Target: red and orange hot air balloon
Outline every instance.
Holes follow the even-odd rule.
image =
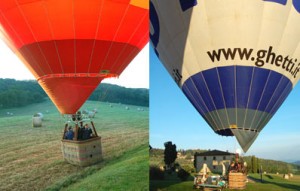
[[[126,67],[145,45],[148,41],[148,1],[144,0],[65,0],[61,1],[57,0],[0,0],[0,30],[5,41],[10,46],[32,73],[62,114],[75,114],[93,91],[104,78],[119,76]]]

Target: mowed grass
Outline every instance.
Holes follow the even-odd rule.
[[[260,182],[260,175],[258,174],[250,174],[249,177],[256,181],[247,183],[246,189],[243,190],[248,191],[299,191],[300,189],[300,175],[294,175],[294,177],[288,180],[283,179],[281,175],[277,175],[271,174],[267,175],[263,175],[263,183]],[[172,179],[167,178],[167,180],[160,181],[156,180],[151,180],[150,183],[150,190],[153,191],[179,191],[186,190],[184,191],[195,190],[193,187],[193,181],[188,181],[182,182],[174,178]],[[224,191],[238,191],[236,190],[224,189]]]
[[[102,137],[102,144],[104,161],[89,167],[80,167],[69,164],[63,160],[61,152],[61,140],[65,120],[59,113],[50,101],[39,104],[36,104],[20,108],[0,110],[0,190],[59,190],[68,188],[70,186],[69,190],[77,190],[75,185],[79,182],[78,187],[85,187],[85,185],[95,185],[95,190],[101,190],[101,186],[112,181],[111,177],[118,176],[121,172],[116,169],[121,163],[123,168],[123,174],[118,181],[123,184],[130,177],[135,177],[135,181],[132,185],[135,191],[135,184],[140,185],[141,190],[146,187],[148,188],[148,132],[149,116],[148,108],[118,104],[88,101],[82,108],[91,110],[96,108],[98,111],[94,120],[98,135]],[[42,112],[44,115],[43,128],[32,128],[32,115],[37,112]],[[108,184],[111,190],[122,190],[118,184]],[[13,115],[7,115],[7,112],[13,113]],[[127,190],[132,190],[129,184]],[[91,176],[95,176],[94,178],[90,180]],[[104,176],[105,173],[110,176]]]
[[[249,191],[254,191],[258,190],[263,191],[299,191],[300,189],[300,175],[295,175],[291,178],[289,180],[283,179],[283,175],[268,174],[262,176],[263,181],[261,184],[260,179],[261,181],[260,176],[259,174],[250,174],[249,177],[257,182],[253,183],[249,183],[246,190]]]
[[[148,159],[149,147],[144,147],[135,149],[126,153],[116,161],[104,168],[79,182],[78,182],[63,190],[71,191],[72,190],[88,191],[93,190],[101,190],[105,191],[112,190],[112,191],[117,190],[140,190],[145,191],[150,189],[148,184],[149,176],[145,173],[141,174],[140,172],[149,167],[148,162],[147,164]],[[101,184],[91,184],[94,182],[101,182]]]

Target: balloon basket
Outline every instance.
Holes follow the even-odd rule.
[[[246,175],[243,173],[235,173],[231,172],[230,171],[228,180],[229,184],[229,189],[237,189],[242,190],[246,188]]]
[[[76,141],[70,140],[62,140],[61,143],[61,147],[64,160],[71,164],[73,164],[79,166],[87,166],[95,164],[103,160],[102,153],[101,141],[101,137],[94,137],[87,140]]]

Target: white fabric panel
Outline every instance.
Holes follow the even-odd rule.
[[[156,48],[160,55],[160,59],[164,63],[170,74],[172,74],[174,69],[178,69],[181,72],[182,78],[180,86],[192,75],[205,70],[221,66],[239,65],[244,66],[254,66],[257,58],[257,51],[262,50],[268,51],[270,46],[272,46],[272,52],[277,56],[281,55],[292,59],[294,71],[300,62],[300,52],[299,48],[300,34],[300,15],[292,5],[292,1],[288,1],[287,5],[259,0],[198,0],[197,5],[185,11],[182,11],[178,0],[152,0],[159,18],[160,32],[159,42]],[[220,61],[212,62],[206,51],[210,51],[230,48],[253,49],[250,60],[241,59],[237,55],[234,60],[221,57]],[[281,73],[290,79],[294,86],[300,77],[300,72],[294,77],[291,71],[286,71],[282,66],[277,66],[273,63],[264,63],[261,67]],[[266,62],[266,54],[263,59]]]

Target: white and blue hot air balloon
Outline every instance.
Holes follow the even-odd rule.
[[[235,136],[242,148],[246,152],[262,130],[284,101],[300,78],[300,0],[150,0],[150,36],[153,47],[157,55],[183,92],[197,110],[216,133],[225,136]]]

